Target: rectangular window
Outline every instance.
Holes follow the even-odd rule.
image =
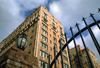
[[[36,26],[33,26],[33,30],[35,27]]]
[[[54,43],[55,48],[57,48],[57,45]]]
[[[28,29],[27,34],[29,31]]]
[[[45,43],[41,42],[40,46],[46,49],[47,51],[48,47]]]
[[[41,60],[39,60],[39,66],[43,68],[43,62],[45,64],[45,68],[47,68],[47,63]]]
[[[37,15],[36,13],[34,16],[34,20],[37,16]]]
[[[57,42],[56,38],[53,37],[53,39],[56,43]]]
[[[56,64],[59,64],[59,62],[57,58],[56,60]]]
[[[30,40],[31,42],[33,39],[33,37],[31,37]]]
[[[61,41],[64,42],[64,41],[61,37]]]
[[[51,45],[52,43],[52,41],[50,40]]]
[[[64,68],[69,68],[69,66],[68,65],[64,63]]]
[[[48,32],[43,29],[41,31],[46,35],[48,35]]]
[[[66,62],[67,60],[68,62],[67,57],[63,56],[63,58]]]
[[[29,46],[29,49],[31,49],[32,45],[31,43]]]
[[[56,52],[56,56],[58,54],[57,50]]]
[[[50,56],[50,59],[52,59],[52,56]]]
[[[31,34],[35,33],[34,32],[34,30],[33,30]]]
[[[40,50],[40,56],[45,57],[43,58],[47,58],[47,53],[44,52]]]
[[[52,51],[52,48],[50,46],[50,51]]]
[[[62,33],[62,28],[60,26],[60,30]]]
[[[85,56],[86,60],[88,60],[88,58],[89,57]]]
[[[47,15],[44,11],[44,16],[43,17],[47,19]]]
[[[48,40],[45,36],[41,35],[41,39],[42,39],[47,42]]]
[[[48,29],[48,27],[42,23],[42,26],[46,29]]]
[[[53,32],[53,35],[56,36],[56,34],[57,33]]]
[[[64,52],[62,53],[67,54],[65,50],[62,51]]]

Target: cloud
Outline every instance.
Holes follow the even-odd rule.
[[[18,1],[14,0],[0,0],[0,42],[2,42],[2,40],[8,36],[12,31],[18,27],[18,25],[20,25],[25,19],[24,14],[25,16],[25,11],[31,10],[40,6],[41,5],[45,5],[46,4],[48,0],[29,0],[31,1],[25,0],[16,0]]]
[[[75,26],[76,22],[80,24],[79,25],[80,29],[84,28],[85,26],[84,22],[82,21],[82,17],[86,17],[86,20],[87,24],[93,23],[94,22],[92,18],[88,16],[90,16],[90,13],[93,13],[96,20],[99,20],[100,18],[100,13],[96,13],[98,12],[98,8],[100,8],[100,4],[99,6],[100,0],[87,0],[89,1],[85,0],[80,0],[82,1],[78,0],[74,0],[76,1],[70,0],[58,0],[60,1],[56,1],[50,4],[49,9],[50,9],[50,13],[62,23],[64,27],[64,31],[67,33],[69,39],[71,36],[72,36],[70,31],[69,29],[71,25],[73,28],[74,35],[77,31],[77,28]],[[88,32],[89,31],[84,31],[86,32],[82,33],[87,46],[94,52],[98,59],[98,60],[100,64],[100,61],[99,56],[94,45],[94,43],[93,43],[91,38]],[[99,43],[100,39],[100,31],[96,28],[98,27],[93,27],[92,29]],[[79,37],[77,38],[76,39],[77,46],[79,43],[83,48],[83,45],[80,37]],[[69,44],[70,48],[74,47],[73,41]]]

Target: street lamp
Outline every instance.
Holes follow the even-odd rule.
[[[26,34],[23,34],[22,37],[18,38],[17,43],[17,48],[22,49],[20,50],[24,50],[26,47],[28,43],[27,39],[26,38]]]

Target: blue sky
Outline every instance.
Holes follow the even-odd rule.
[[[36,8],[42,5],[46,7],[51,14],[63,24],[64,28],[64,31],[69,34],[67,34],[68,38],[72,37],[71,36],[70,30],[69,29],[71,25],[73,27],[74,35],[77,31],[77,28],[75,26],[76,22],[80,24],[79,25],[80,29],[81,29],[86,26],[85,25],[83,21],[82,22],[82,17],[85,17],[88,24],[92,23],[93,21],[91,17],[89,17],[91,12],[92,13],[93,13],[95,18],[97,19],[95,20],[99,20],[100,18],[100,13],[96,13],[98,12],[98,8],[100,8],[100,0],[74,0],[76,1],[70,0],[0,0],[0,42],[10,34],[15,29],[24,21],[26,17],[30,15]],[[88,47],[94,52],[97,57],[99,61],[100,64],[100,62],[99,56],[94,46],[94,43],[93,43],[89,34],[88,31],[85,31],[83,34],[83,36],[87,46]],[[100,41],[100,35],[99,37],[100,32],[96,26],[94,27],[92,27],[92,29],[98,41]],[[83,48],[83,45],[81,41],[80,37],[77,37],[76,39],[76,43],[81,45]],[[69,44],[71,49],[73,46],[73,41]],[[99,43],[100,45],[100,42]]]

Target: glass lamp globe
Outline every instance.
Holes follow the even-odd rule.
[[[26,47],[28,43],[28,42],[25,36],[27,35],[23,34],[22,37],[18,38],[17,43],[17,47],[20,49],[24,50]]]

